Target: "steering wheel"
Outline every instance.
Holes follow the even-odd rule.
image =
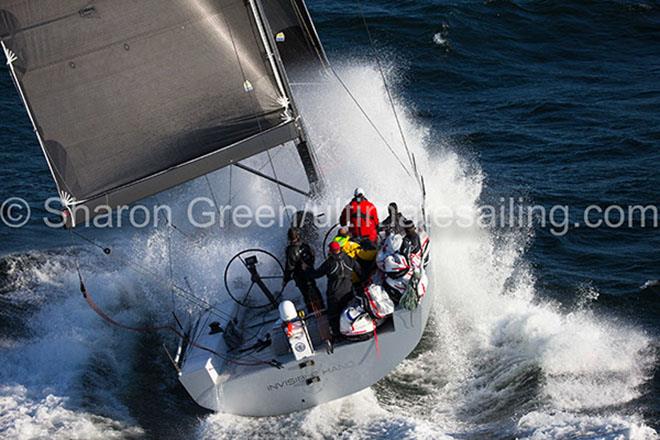
[[[259,309],[273,305],[264,291],[264,287],[270,293],[276,302],[282,295],[282,281],[284,277],[284,269],[278,258],[270,252],[260,249],[247,249],[237,254],[227,263],[224,274],[224,285],[231,298],[241,306],[252,309]]]

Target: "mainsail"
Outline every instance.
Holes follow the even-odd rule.
[[[292,140],[297,143],[305,166],[313,168],[313,158],[307,148],[270,27],[263,16],[264,10],[257,0],[0,0],[0,38],[11,72],[31,119],[61,196],[67,207],[108,205],[114,207],[141,199]],[[292,0],[291,4],[305,5],[302,1]]]

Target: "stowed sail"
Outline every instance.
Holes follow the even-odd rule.
[[[17,87],[29,112],[51,171],[67,207],[108,205],[112,207],[129,203],[177,185],[291,140],[296,142],[311,179],[316,177],[311,154],[307,148],[278,55],[275,41],[258,0],[98,0],[0,0],[0,39]],[[272,11],[278,18],[278,26],[303,29],[308,18],[302,0],[285,0]],[[310,40],[308,27],[300,33],[306,43],[322,51],[319,41]]]

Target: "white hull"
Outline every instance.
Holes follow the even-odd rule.
[[[193,399],[201,406],[214,411],[246,416],[272,416],[303,410],[355,393],[372,385],[384,377],[400,364],[414,349],[420,341],[425,328],[433,301],[430,291],[422,300],[415,311],[396,310],[391,321],[380,328],[377,337],[379,350],[377,350],[375,338],[361,342],[342,342],[335,347],[334,353],[328,354],[323,345],[317,342],[313,365],[296,361],[291,353],[279,349],[276,343],[254,355],[264,360],[276,359],[283,364],[283,369],[278,369],[270,365],[244,366],[225,361],[207,351],[193,347],[189,350],[181,369],[180,380]],[[208,328],[201,328],[202,336],[197,340],[198,344],[226,354],[226,347],[222,334],[208,335]],[[273,334],[272,326],[266,326]],[[201,322],[207,322],[204,315]]]

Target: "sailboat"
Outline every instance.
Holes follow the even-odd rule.
[[[119,208],[230,166],[301,196],[304,201],[295,220],[319,249],[326,245],[332,231],[317,231],[310,220],[319,214],[306,209],[323,195],[327,185],[290,85],[312,77],[322,82],[334,75],[304,0],[60,0],[56,1],[0,0],[0,38],[10,73],[30,119],[61,199],[63,220],[68,228],[82,227],[99,207]],[[225,293],[232,299],[231,306],[203,308],[178,324],[179,345],[171,360],[181,383],[195,402],[209,410],[248,416],[270,416],[302,410],[354,393],[375,383],[391,372],[419,343],[429,317],[433,293],[414,285],[415,302],[407,307],[397,306],[381,317],[365,312],[369,304],[356,304],[363,318],[374,325],[363,338],[330,338],[324,310],[305,314],[303,301],[295,287],[280,288],[283,266],[275,250],[247,249],[227,261],[224,274]],[[285,145],[292,145],[293,159],[305,173],[307,186],[294,185],[246,164],[248,159]],[[414,277],[423,277],[428,263],[428,235],[422,231],[423,245]],[[422,178],[411,160],[423,201],[425,192]],[[418,229],[425,230],[425,211],[422,205]]]

